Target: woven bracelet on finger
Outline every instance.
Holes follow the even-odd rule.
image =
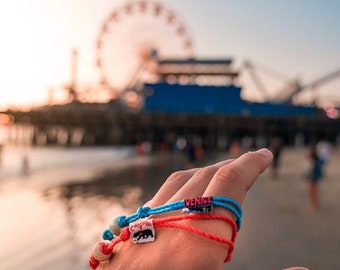
[[[208,214],[203,213],[197,214],[184,215],[155,219],[148,219],[130,224],[129,227],[126,227],[121,230],[119,236],[115,237],[112,241],[107,241],[101,242],[95,245],[89,261],[89,264],[92,269],[96,269],[100,263],[109,260],[113,255],[113,249],[118,243],[128,241],[132,235],[132,241],[135,243],[140,243],[153,242],[155,239],[155,229],[164,228],[169,228],[182,229],[196,234],[202,237],[224,244],[228,245],[228,253],[225,259],[225,263],[231,260],[231,256],[234,249],[234,245],[237,234],[237,226],[234,220],[226,216],[222,215]],[[232,229],[232,235],[230,240],[216,235],[205,232],[197,228],[176,222],[183,221],[184,220],[219,220],[224,221],[231,225]]]
[[[104,231],[102,235],[104,240],[112,240],[114,237],[114,235],[119,235],[121,229],[127,227],[130,223],[140,219],[148,217],[152,215],[162,214],[168,212],[183,209],[184,212],[203,213],[212,212],[213,205],[224,208],[228,210],[235,216],[235,220],[237,225],[237,230],[241,228],[242,211],[241,207],[238,202],[233,199],[225,197],[200,197],[198,198],[186,199],[179,201],[167,204],[153,208],[147,206],[143,207],[139,207],[135,213],[128,216],[120,216],[112,219],[109,225],[109,228]]]

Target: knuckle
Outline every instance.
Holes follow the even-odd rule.
[[[239,182],[240,176],[241,176],[241,172],[239,168],[231,164],[221,168],[216,172],[215,176],[216,180],[222,182],[226,183],[230,183],[230,184]]]
[[[178,171],[174,172],[169,176],[168,180],[173,181],[171,182],[175,181],[176,182],[181,180],[186,174],[186,172],[182,170],[183,171]]]
[[[193,170],[181,170],[173,172],[169,176],[166,181],[173,182],[177,182],[182,183],[183,181],[184,180],[190,178],[193,174],[194,173]]]
[[[215,168],[211,166],[205,166],[207,167],[199,168],[195,173],[195,175],[203,178],[206,177],[212,177],[214,174],[216,170],[217,169],[213,169]]]

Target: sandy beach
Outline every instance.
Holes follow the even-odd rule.
[[[304,174],[306,166],[305,155],[305,149],[286,149],[283,153],[280,175],[278,179],[272,179],[270,174],[267,170],[249,193],[244,206],[244,222],[237,241],[237,247],[233,259],[230,264],[226,265],[225,269],[235,269],[239,270],[258,269],[268,270],[273,269],[281,269],[291,266],[304,266],[314,270],[320,270],[324,269],[331,270],[339,269],[340,229],[338,225],[340,221],[340,204],[338,200],[340,193],[339,169],[340,155],[339,149],[333,149],[331,160],[326,167],[326,176],[320,184],[319,192],[321,204],[320,209],[316,211],[310,207]]]
[[[117,215],[134,211],[138,206],[151,197],[169,174],[183,166],[183,155],[161,153],[156,155],[137,156],[129,155],[114,159],[104,151],[97,156],[102,162],[87,162],[82,166],[80,161],[74,164],[69,160],[69,166],[50,167],[33,172],[28,176],[13,176],[0,180],[0,212],[3,218],[0,227],[0,234],[2,238],[0,249],[1,269],[6,270],[24,269],[29,270],[47,269],[51,270],[68,269],[79,270],[88,269],[87,262],[93,244],[99,240],[102,232],[110,218]],[[340,204],[336,201],[340,193],[340,184],[338,180],[340,153],[339,149],[333,149],[331,159],[326,169],[326,177],[320,184],[321,208],[313,212],[309,205],[305,180],[303,175],[306,164],[304,148],[299,149],[287,148],[283,152],[279,178],[273,179],[269,171],[265,172],[250,192],[244,205],[244,215],[243,224],[237,240],[235,253],[231,262],[225,265],[225,269],[247,270],[252,269],[270,270],[275,269],[282,269],[289,266],[302,265],[314,270],[329,269],[338,269],[338,259],[340,232],[339,223]],[[220,153],[208,158],[205,162],[211,162],[228,157],[228,153]]]

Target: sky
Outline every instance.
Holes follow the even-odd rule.
[[[99,85],[101,78],[112,70],[112,79],[120,81],[123,86],[130,79],[133,69],[127,64],[140,59],[144,47],[155,47],[165,54],[186,56],[190,53],[182,48],[183,38],[173,34],[173,29],[159,18],[150,14],[135,13],[128,15],[122,12],[122,7],[130,1],[134,6],[137,1],[109,0],[14,0],[2,2],[0,8],[0,32],[2,36],[0,47],[0,109],[11,107],[29,107],[43,104],[52,99],[56,102],[63,99],[66,92],[64,88],[71,80],[72,49],[76,49],[78,53],[77,64],[77,84],[80,89],[95,92],[95,96],[105,98],[107,94]],[[254,101],[261,101],[273,98],[293,79],[299,79],[303,86],[340,69],[340,1],[336,0],[253,0],[249,1],[231,0],[149,0],[148,2],[159,3],[165,11],[173,11],[177,20],[185,27],[185,31],[192,42],[192,54],[198,58],[232,58],[234,68],[242,72],[238,82],[242,89],[242,97]],[[299,99],[307,102],[316,96],[320,103],[331,103],[340,104],[340,75],[310,91],[305,90]],[[250,61],[253,65],[256,73],[265,86],[265,90],[257,88],[244,66],[245,61]],[[108,19],[115,10],[124,19],[124,23],[117,23]],[[104,25],[111,23],[110,34],[104,36],[101,31]],[[97,50],[96,45],[99,40],[105,40],[103,48]],[[95,64],[99,58],[102,62],[103,71]],[[114,57],[107,57],[110,52]]]

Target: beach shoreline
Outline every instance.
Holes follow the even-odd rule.
[[[3,261],[2,270],[12,270],[20,268],[21,262],[31,261],[26,270],[38,270],[47,269],[51,270],[68,269],[81,270],[88,269],[87,260],[93,244],[100,240],[101,233],[110,219],[114,216],[133,212],[153,195],[172,172],[185,167],[186,156],[182,153],[159,153],[144,155],[129,155],[112,158],[111,153],[102,152],[98,149],[64,169],[60,166],[49,167],[39,172],[32,173],[29,177],[8,178],[0,181],[0,212],[5,218],[0,225],[0,234],[4,236],[0,250],[0,257]],[[338,241],[340,232],[338,228],[340,207],[337,199],[340,193],[340,184],[338,180],[340,156],[339,149],[333,148],[331,159],[326,169],[326,177],[320,184],[321,207],[319,211],[312,211],[309,206],[306,184],[303,174],[305,167],[305,148],[285,148],[282,154],[282,160],[278,177],[273,179],[269,170],[264,172],[251,190],[243,206],[244,216],[242,227],[236,242],[236,248],[232,261],[223,268],[243,270],[254,269],[272,270],[297,265],[303,265],[312,269],[337,269],[338,261]],[[231,157],[228,152],[206,154],[200,165],[209,164]],[[87,161],[89,157],[93,158],[97,160]],[[22,249],[29,250],[23,254]]]

